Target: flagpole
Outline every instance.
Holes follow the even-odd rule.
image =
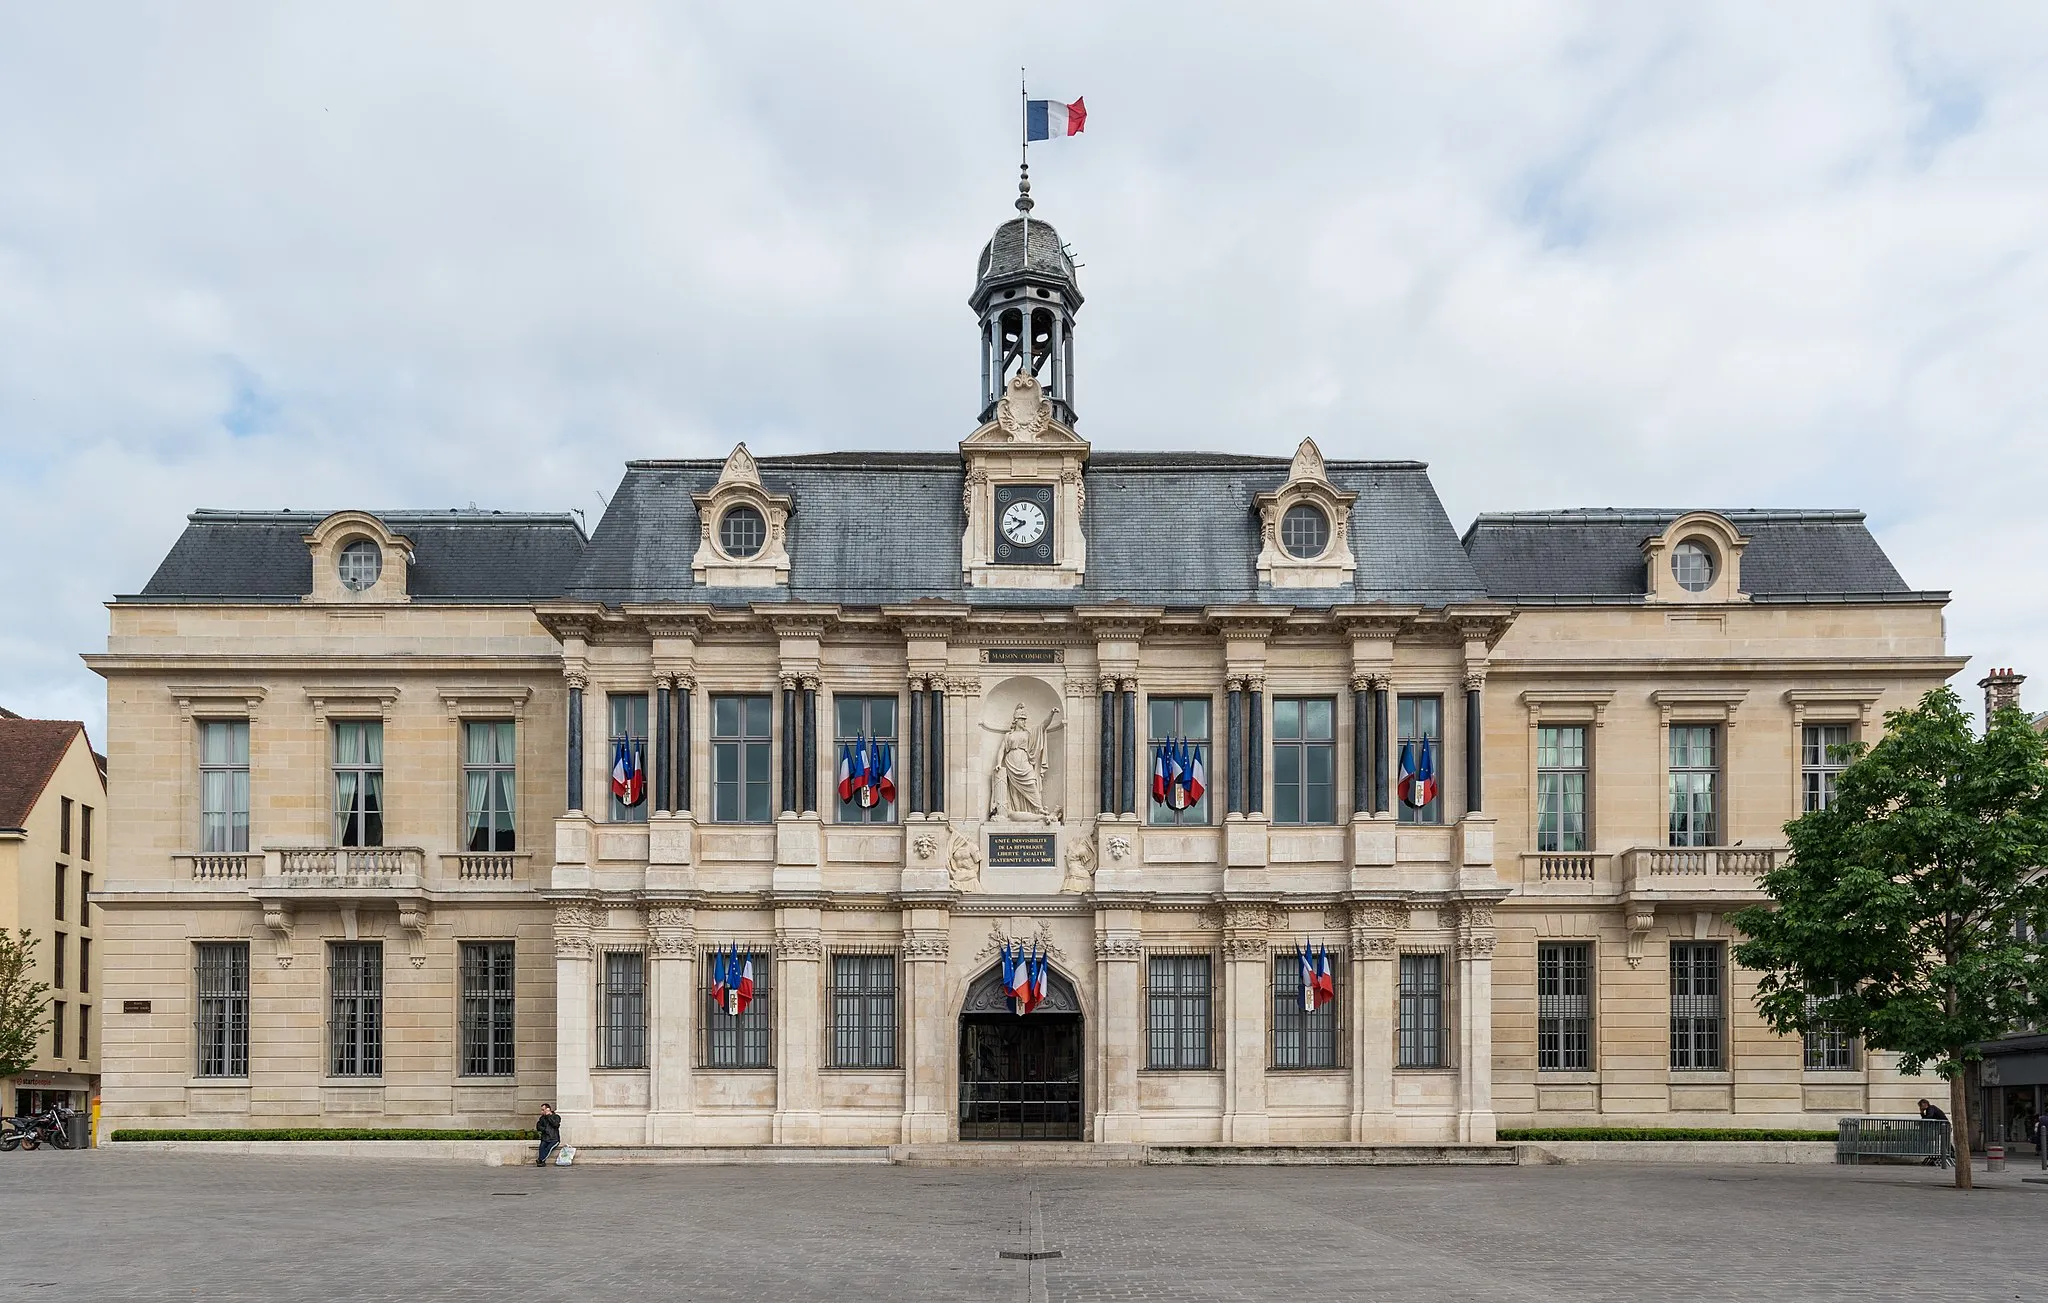
[[[1026,70],[1020,65],[1020,196],[1028,180],[1029,111]],[[1020,320],[1020,371],[1028,372],[1030,368],[1029,349],[1030,345],[1029,310],[1027,305]],[[1020,202],[1019,207],[1022,217],[1022,232],[1023,238],[1021,270],[1028,275],[1029,269],[1029,206]]]

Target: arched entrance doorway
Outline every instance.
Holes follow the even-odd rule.
[[[972,982],[961,1013],[959,1076],[959,1135],[961,1140],[1080,1140],[1083,1134],[1083,1022],[1078,998],[1070,982],[1056,970],[1048,972],[1047,995],[1034,1012],[1020,1016],[1010,1010],[998,964]]]

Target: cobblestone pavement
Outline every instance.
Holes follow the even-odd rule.
[[[1967,1197],[1949,1190],[1943,1173],[1909,1168],[1580,1166],[1508,1169],[688,1167],[485,1168],[425,1161],[223,1157],[105,1152],[0,1155],[0,1300],[670,1300],[1138,1300],[1620,1300],[1795,1299],[2040,1300],[2048,1297],[2048,1188],[2007,1173]],[[1004,1252],[1059,1251],[1058,1259],[1004,1260]]]

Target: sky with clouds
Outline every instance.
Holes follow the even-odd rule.
[[[972,426],[979,373],[968,295],[977,251],[1015,196],[1018,65],[1041,97],[1087,97],[1087,133],[1033,150],[1034,195],[1084,265],[1077,359],[1082,432],[1101,447],[1285,452],[1307,434],[1334,457],[1423,457],[1459,527],[1478,511],[1568,506],[1861,507],[1909,584],[1954,592],[1947,628],[1972,684],[1993,663],[2037,671],[2027,704],[2048,705],[2048,8],[2037,4],[1060,4],[354,4],[0,6],[0,705],[84,720],[102,737],[104,686],[77,658],[104,645],[107,598],[140,590],[194,507],[600,509],[628,457],[952,447]]]

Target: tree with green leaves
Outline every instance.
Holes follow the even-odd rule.
[[[1958,1188],[1971,1187],[1964,1067],[1975,1044],[2008,1033],[2048,1008],[2048,747],[2017,708],[1997,711],[1980,738],[1952,688],[1927,693],[1917,708],[1889,713],[1884,737],[1871,747],[1853,746],[1830,803],[1787,824],[1791,856],[1761,881],[1774,903],[1741,911],[1731,921],[1748,939],[1734,950],[1738,963],[1761,973],[1756,1002],[1767,1024],[1782,1035],[1828,1028],[1861,1038],[1866,1047],[1899,1053],[1901,1071],[1914,1076],[1927,1067],[1948,1080]]]
[[[42,1038],[47,1026],[49,985],[33,979],[33,953],[38,942],[26,928],[13,935],[0,928],[0,1078],[12,1077],[34,1065]]]

